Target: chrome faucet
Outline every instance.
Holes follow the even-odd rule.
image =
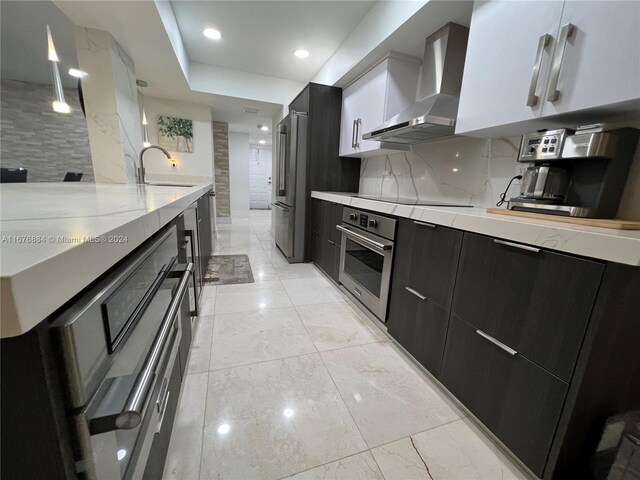
[[[151,145],[142,149],[139,155],[139,160],[138,183],[145,184],[145,172],[143,160],[143,155],[147,150],[152,149],[157,149],[163,152],[169,160],[171,160],[171,156],[169,152],[164,148],[157,145]]]

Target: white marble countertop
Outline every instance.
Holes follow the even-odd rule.
[[[581,226],[571,224],[526,218],[517,218],[487,213],[485,208],[432,207],[404,205],[358,198],[356,193],[323,192],[313,191],[312,197],[377,212],[441,225],[568,253],[640,267],[640,231],[619,230]]]
[[[0,265],[1,311],[0,338],[19,335],[31,329],[160,229],[211,188],[211,183],[190,187],[80,183],[39,183],[3,184],[0,188]],[[123,238],[110,239],[110,235]]]

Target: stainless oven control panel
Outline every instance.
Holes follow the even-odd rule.
[[[395,239],[396,225],[397,221],[395,219],[380,215],[376,213],[355,209],[348,207],[344,207],[343,212],[343,223],[351,225],[391,240]]]
[[[522,139],[518,161],[526,163],[531,162],[537,162],[557,160],[561,157],[563,145],[566,137],[569,132],[565,129],[558,129],[524,135]]]

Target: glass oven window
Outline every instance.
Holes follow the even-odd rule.
[[[384,257],[380,254],[347,238],[345,248],[344,272],[350,276],[355,281],[374,295],[379,298],[381,290]]]

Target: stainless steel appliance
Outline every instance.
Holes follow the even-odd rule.
[[[440,140],[454,135],[469,32],[469,28],[453,23],[449,23],[426,39],[422,71],[416,103],[377,127],[373,131],[364,134],[363,139],[377,140],[385,143],[408,144],[417,144]]]
[[[568,185],[569,179],[569,174],[566,169],[542,164],[544,165],[528,167],[524,174],[520,195],[521,198],[525,198],[537,200],[545,200],[551,202],[560,202],[564,199]]]
[[[52,323],[52,333],[58,346],[65,405],[73,439],[77,474],[83,478],[141,478],[149,464],[165,463],[166,445],[155,439],[160,435],[170,433],[181,385],[182,371],[178,353],[182,334],[182,311],[194,263],[177,265],[178,248],[176,227],[172,227],[139,251],[87,292]]]
[[[302,262],[304,258],[306,196],[306,178],[307,124],[308,118],[306,113],[293,111],[277,126],[276,159],[277,163],[276,186],[276,202],[272,204],[274,208],[274,227],[276,244],[290,263]]]
[[[637,145],[640,131],[632,128],[624,128],[607,131],[600,125],[590,125],[576,130],[561,129],[527,134],[522,137],[518,162],[532,164],[526,171],[520,196],[509,200],[508,209],[566,216],[597,218],[612,218],[616,215]]]
[[[384,322],[386,318],[394,249],[394,241],[396,233],[396,220],[373,213],[345,207],[343,211],[342,225],[335,226],[342,233],[342,239],[340,257],[339,280],[347,290],[378,318]]]

